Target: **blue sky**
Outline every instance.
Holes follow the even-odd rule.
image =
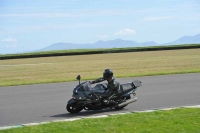
[[[110,40],[117,39],[132,40],[137,42],[154,41],[161,44],[173,41],[183,36],[188,35],[192,36],[196,34],[200,33],[200,0],[139,0],[72,0],[40,0],[36,1],[30,0],[0,0],[0,54],[11,53],[41,49],[54,43],[62,42],[69,43],[93,43],[102,40]]]

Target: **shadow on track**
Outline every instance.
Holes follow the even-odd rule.
[[[129,110],[127,109],[120,109],[122,110],[116,109],[107,109],[103,110],[94,110],[84,111],[77,113],[73,114],[69,113],[63,114],[59,114],[51,116],[50,117],[65,118],[72,118],[76,117],[91,116],[96,116],[100,114],[103,115],[112,114],[126,112]]]

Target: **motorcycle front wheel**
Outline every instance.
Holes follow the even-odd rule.
[[[77,103],[70,103],[72,104],[67,104],[66,108],[68,112],[73,113],[78,113],[84,108],[81,106],[77,106]]]

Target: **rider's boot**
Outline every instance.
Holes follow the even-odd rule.
[[[104,104],[105,104],[110,107],[112,108],[113,107],[117,106],[117,102],[113,100],[105,99],[103,100]]]

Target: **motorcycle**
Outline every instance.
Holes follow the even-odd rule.
[[[66,108],[68,112],[73,113],[77,113],[83,110],[100,110],[109,108],[122,109],[129,104],[137,101],[136,92],[137,88],[141,86],[141,81],[137,80],[135,80],[135,81],[123,84],[121,84],[119,90],[116,91],[118,92],[114,92],[108,97],[104,98],[100,95],[100,97],[98,94],[103,94],[107,89],[107,85],[106,83],[100,84],[98,84],[94,87],[92,87],[90,81],[87,81],[80,83],[81,77],[79,74],[77,77],[77,80],[79,80],[79,84],[74,88],[72,97],[68,102]],[[108,102],[110,101],[114,101],[116,103],[113,107],[113,104]]]

